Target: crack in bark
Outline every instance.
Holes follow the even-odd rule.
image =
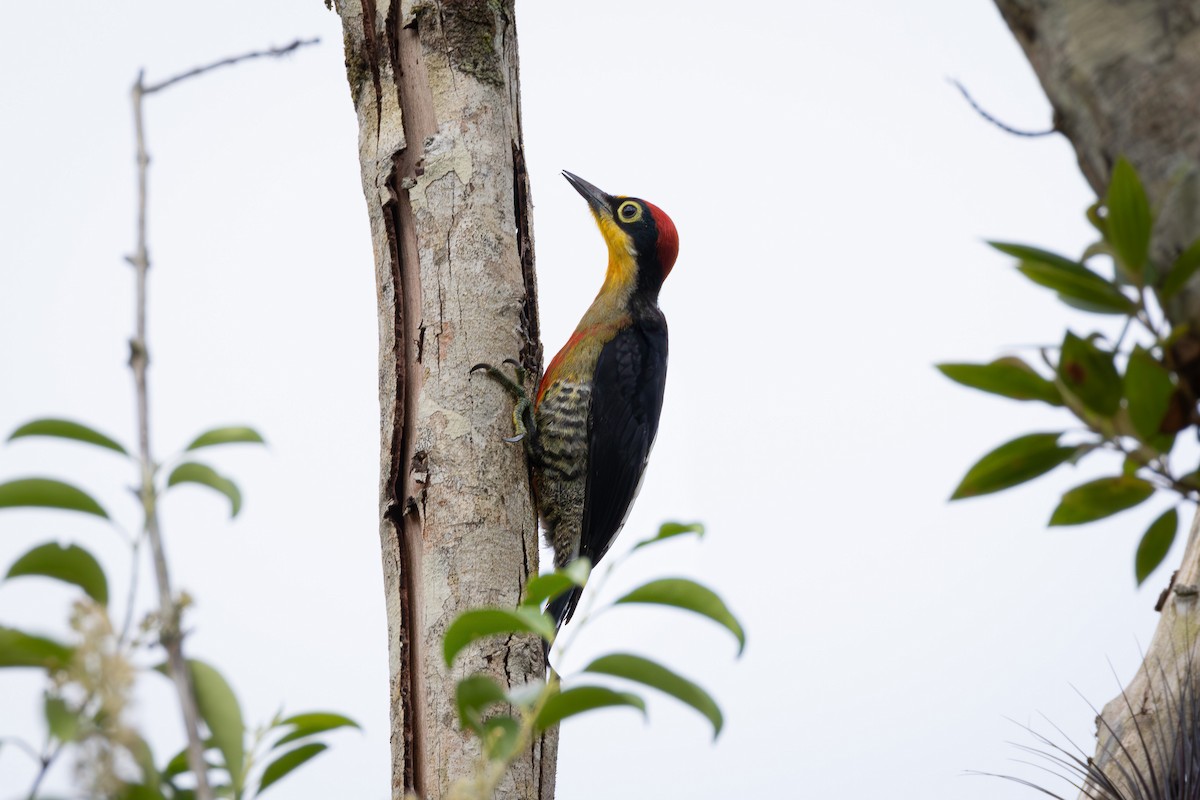
[[[400,640],[404,676],[401,687],[404,716],[404,789],[423,796],[429,783],[424,755],[428,737],[424,715],[424,675],[419,626],[420,613],[418,583],[420,572],[422,527],[425,516],[425,490],[417,487],[414,474],[417,410],[422,378],[418,350],[421,302],[420,259],[410,190],[420,172],[423,144],[436,127],[422,61],[422,45],[417,25],[400,28],[398,18],[399,2],[391,5],[385,24],[402,114],[401,121],[406,147],[393,155],[392,171],[386,180],[391,198],[385,220],[393,249],[392,276],[395,295],[395,337],[397,353],[395,431],[392,447],[394,494],[404,511],[397,531],[400,541],[402,632]]]
[[[381,107],[382,89],[378,56],[376,51],[377,47],[375,37],[374,24],[376,17],[376,9],[375,0],[362,0],[363,18],[363,29],[365,46],[360,53],[366,56],[367,64],[366,68],[370,75],[375,94],[376,101],[373,107],[378,111]],[[375,134],[377,141],[380,135],[383,115],[378,112],[375,116]],[[358,102],[357,93],[361,90],[360,86],[355,86],[351,83],[355,101]],[[360,54],[356,49],[356,56]]]
[[[439,25],[439,29],[443,34],[441,41],[443,45],[442,51],[444,52],[446,59],[447,65],[453,65],[454,61],[451,51],[451,46],[445,35],[446,27],[446,18],[440,0],[434,0],[437,11]],[[448,70],[454,91],[457,93],[458,89],[457,82],[457,77],[454,69]]]
[[[530,566],[525,532],[522,528],[518,533],[521,546],[522,556],[522,573],[518,581],[518,598],[522,595],[524,587],[524,583],[523,579],[530,574]]]
[[[415,652],[419,637],[414,635],[416,621],[414,606],[418,593],[415,581],[420,552],[413,546],[414,533],[419,539],[419,519],[413,531],[412,499],[408,492],[408,477],[402,469],[410,460],[407,456],[412,446],[411,437],[416,417],[408,413],[413,369],[407,358],[412,340],[409,332],[407,304],[412,281],[420,276],[409,276],[410,268],[405,257],[405,228],[411,226],[411,211],[406,194],[396,185],[396,171],[398,159],[394,159],[392,171],[385,180],[389,198],[383,203],[383,217],[388,244],[392,289],[395,298],[393,329],[397,350],[406,356],[397,360],[395,376],[395,404],[393,412],[390,470],[387,485],[391,487],[390,519],[395,528],[400,578],[399,594],[402,613],[396,645],[399,649],[402,668],[399,692],[404,725],[403,789],[421,794],[423,786],[418,767],[418,722],[420,662]]]
[[[502,660],[506,683],[509,687],[513,687],[513,675],[510,668],[510,660],[512,656],[514,635],[510,634],[506,639],[503,649],[504,655]]]
[[[439,316],[439,329],[435,336],[437,343],[435,350],[436,361],[439,373],[440,373],[442,361],[442,348],[443,344],[442,339],[444,333],[445,305],[443,286],[440,273],[437,277],[437,289]]]
[[[537,290],[534,260],[532,222],[526,212],[530,207],[528,177],[522,148],[516,139],[511,142],[513,165],[513,185],[517,248],[521,266],[524,291],[524,297],[521,313],[522,331],[525,340],[519,355],[522,365],[534,375],[540,375],[543,355],[541,340],[537,301]],[[520,116],[518,112],[518,134],[520,131]]]

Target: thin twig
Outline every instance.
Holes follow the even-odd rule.
[[[140,572],[141,556],[141,545],[144,538],[140,535],[133,540],[131,547],[131,566],[130,581],[124,617],[118,641],[123,644],[128,641],[133,618]]]
[[[191,673],[184,655],[179,606],[173,593],[157,511],[156,466],[150,445],[147,373],[149,358],[146,329],[146,285],[150,262],[147,244],[147,182],[149,159],[145,141],[143,102],[146,95],[158,92],[182,81],[222,67],[261,57],[279,57],[305,46],[317,43],[318,39],[295,41],[284,47],[252,52],[228,58],[189,70],[155,84],[144,83],[144,71],[140,72],[132,89],[132,99],[136,140],[137,198],[136,249],[127,259],[136,272],[135,334],[130,343],[130,363],[135,385],[141,477],[139,493],[144,512],[144,533],[149,544],[159,593],[159,639],[167,654],[169,673],[177,689],[187,742],[187,761],[196,783],[195,796],[197,800],[212,800],[199,725],[199,716]],[[127,633],[130,617],[127,616],[122,638]]]
[[[1155,464],[1153,459],[1147,459],[1139,449],[1129,449],[1118,439],[1114,438],[1103,443],[1128,459],[1133,459],[1135,463],[1151,472],[1153,476],[1159,478],[1163,483],[1160,487],[1177,493],[1185,500],[1196,502],[1200,499],[1197,495],[1198,490],[1176,478],[1160,464]]]
[[[142,95],[158,92],[172,85],[182,81],[225,66],[230,66],[248,60],[264,57],[280,57],[290,53],[304,46],[314,45],[320,42],[319,37],[310,39],[298,39],[283,47],[275,47],[260,51],[255,51],[227,58],[205,65],[194,68],[166,79],[158,83],[142,87]]]
[[[39,755],[40,768],[30,789],[27,800],[36,800],[38,790],[54,762],[61,753],[63,749],[63,743],[59,742],[53,749],[48,751],[45,755]]]
[[[169,673],[177,689],[186,734],[188,763],[196,781],[195,794],[197,800],[212,800],[199,725],[199,717],[191,675],[183,651],[178,608],[174,598],[157,514],[154,463],[150,444],[147,375],[149,357],[146,330],[146,281],[150,263],[147,246],[146,228],[148,155],[146,147],[143,120],[144,74],[140,71],[132,92],[136,142],[137,202],[136,250],[128,260],[136,270],[135,334],[130,343],[130,362],[135,384],[141,477],[140,496],[143,506],[146,536],[149,542],[159,591],[160,641],[167,653]]]
[[[1007,133],[1018,136],[1033,138],[1051,135],[1059,132],[1056,126],[1040,131],[1029,131],[1014,128],[1004,123],[984,110],[973,98],[962,84],[954,79],[948,79],[951,84],[955,86],[973,109],[984,119]]]

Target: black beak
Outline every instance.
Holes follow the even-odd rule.
[[[612,216],[612,197],[587,181],[565,170],[561,173],[568,181],[587,201],[593,212],[598,215]]]

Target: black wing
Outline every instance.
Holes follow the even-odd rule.
[[[598,358],[588,420],[589,455],[580,552],[595,564],[603,557],[620,531],[639,488],[647,460],[657,432],[663,399],[667,365],[667,333],[665,320],[656,307],[650,319],[638,322],[621,332],[603,348]]]
[[[649,320],[624,330],[603,347],[598,358],[588,418],[589,453],[580,555],[589,558],[593,565],[599,562],[619,533],[639,488],[648,456],[656,435],[664,393],[667,359],[667,329],[662,313],[655,308],[648,316]],[[559,627],[569,621],[582,594],[580,587],[555,598],[546,609]]]

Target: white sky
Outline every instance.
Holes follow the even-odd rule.
[[[1157,618],[1151,609],[1168,569],[1134,591],[1131,556],[1157,505],[1082,529],[1044,529],[1058,493],[1098,472],[1072,468],[1009,494],[949,506],[945,500],[964,470],[987,449],[1020,433],[1065,425],[1064,413],[989,398],[952,385],[931,368],[937,360],[988,360],[1014,346],[1057,342],[1064,324],[1089,324],[1019,277],[982,238],[1020,240],[1078,254],[1089,240],[1082,213],[1091,198],[1064,139],[1014,139],[978,119],[945,79],[958,76],[991,111],[1016,126],[1044,128],[1051,114],[1029,67],[990,2],[766,3],[753,10],[716,2],[519,3],[518,7],[526,145],[534,198],[542,324],[548,356],[564,341],[600,283],[605,255],[582,201],[558,173],[566,167],[611,192],[641,195],[668,210],[680,229],[681,257],[661,296],[671,327],[671,372],[657,450],[619,551],[666,519],[703,519],[711,534],[701,546],[682,542],[639,557],[609,591],[661,574],[689,574],[717,588],[744,621],[750,641],[741,661],[721,630],[668,612],[624,611],[598,620],[575,657],[618,648],[662,658],[710,689],[726,711],[726,730],[716,745],[698,714],[654,696],[647,726],[631,711],[607,711],[563,726],[558,785],[564,800],[628,797],[1034,797],[1031,790],[966,770],[1033,774],[1007,740],[1031,741],[1013,722],[1039,724],[1043,713],[1090,752],[1093,712],[1073,688],[1099,707],[1133,674]],[[216,58],[316,34],[325,41],[283,62],[256,62],[204,77],[149,100],[152,384],[155,448],[164,457],[210,425],[246,422],[262,430],[271,448],[213,451],[204,458],[238,479],[247,501],[232,525],[223,499],[195,488],[172,492],[162,511],[176,582],[197,597],[188,651],[225,671],[253,723],[279,708],[341,710],[362,722],[366,732],[336,734],[333,750],[271,791],[276,798],[388,797],[386,629],[376,527],[377,398],[374,276],[338,19],[318,2],[199,3],[75,4],[58,14],[36,3],[7,4],[0,45],[0,434],[37,415],[77,417],[132,442],[132,391],[126,361],[132,302],[133,170],[128,88],[141,65],[154,80]],[[0,479],[56,473],[92,490],[132,529],[131,473],[101,451],[30,439],[0,449]],[[48,537],[75,540],[100,553],[117,588],[129,572],[121,544],[98,523],[65,515],[9,511],[0,517],[0,568]],[[0,585],[0,624],[61,631],[70,592],[39,580]],[[37,674],[0,673],[0,733],[40,738]],[[165,682],[146,676],[139,709],[161,762],[181,744]],[[33,770],[24,754],[0,748],[0,798],[24,796]]]

